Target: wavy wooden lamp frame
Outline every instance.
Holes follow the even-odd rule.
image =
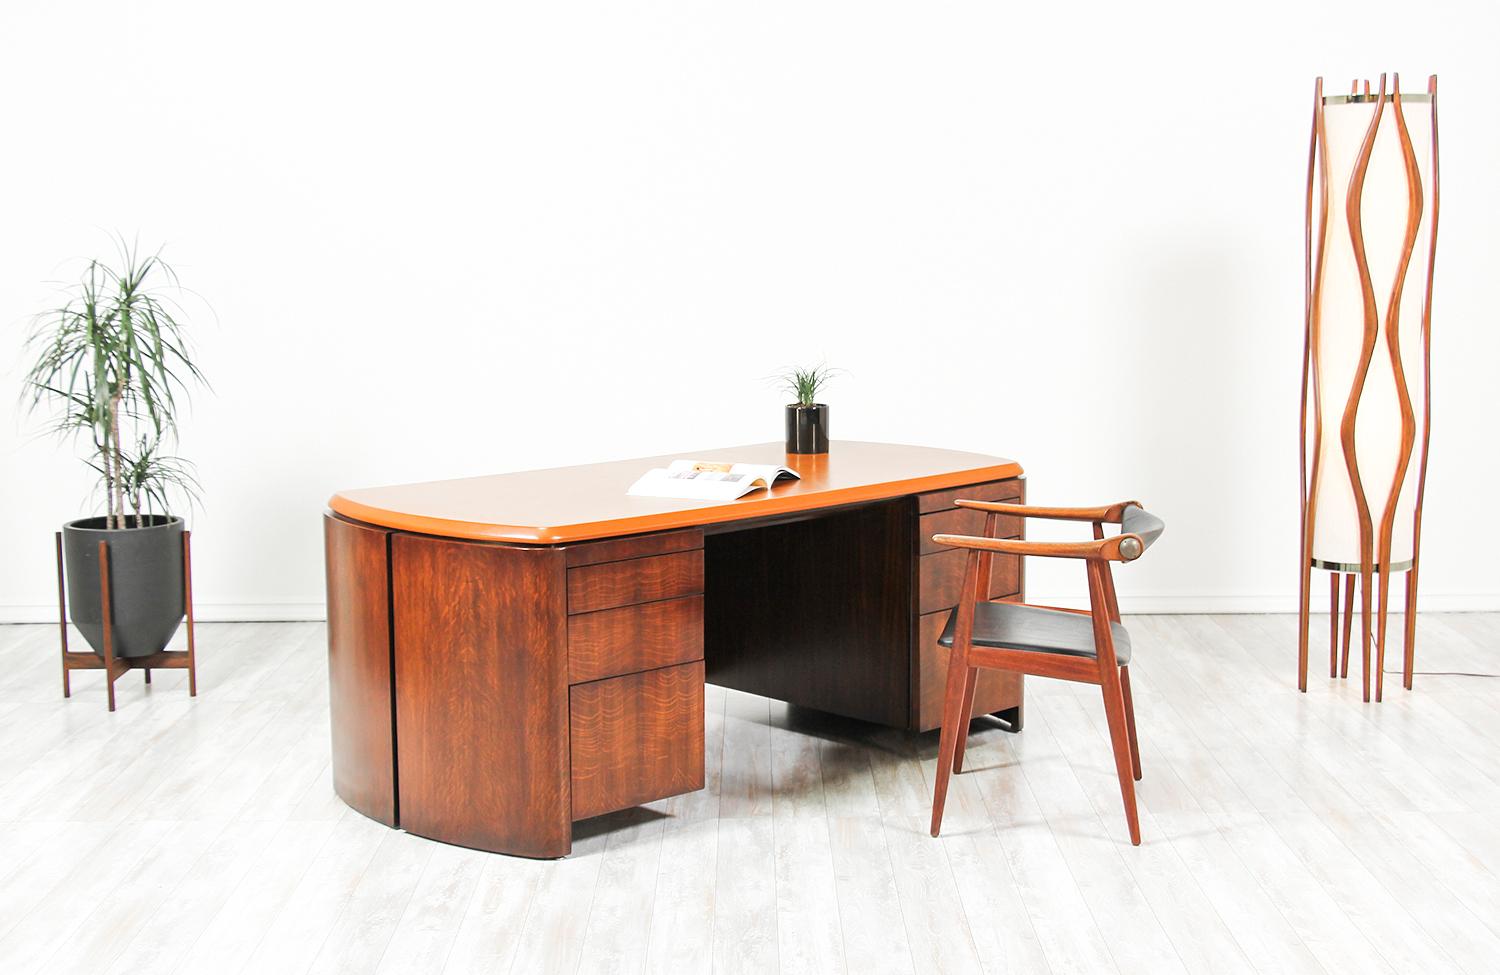
[[[1352,385],[1347,394],[1338,435],[1358,514],[1360,534],[1361,634],[1364,701],[1371,700],[1372,575],[1380,574],[1375,663],[1375,700],[1382,699],[1392,541],[1396,508],[1417,438],[1418,425],[1400,354],[1399,321],[1401,300],[1423,213],[1423,192],[1415,150],[1406,124],[1397,75],[1393,75],[1389,96],[1383,74],[1375,97],[1376,107],[1355,163],[1345,198],[1346,213],[1364,304],[1364,340]],[[1356,450],[1355,429],[1364,387],[1380,333],[1381,317],[1367,259],[1361,219],[1363,185],[1386,104],[1390,104],[1405,165],[1408,195],[1406,228],[1400,260],[1384,313],[1385,337],[1402,418],[1396,468],[1378,527],[1374,525]],[[1331,391],[1323,390],[1318,352],[1330,186],[1322,78],[1316,81],[1306,200],[1305,320],[1301,420],[1301,569],[1298,671],[1299,691],[1307,691],[1310,597],[1316,503],[1321,483],[1322,398]],[[1403,686],[1411,690],[1414,664],[1416,603],[1422,515],[1430,429],[1430,337],[1432,288],[1438,221],[1439,182],[1436,75],[1427,83],[1432,121],[1432,206],[1421,326],[1423,385],[1420,455],[1414,513],[1412,559],[1406,571]],[[1339,587],[1336,569],[1330,584],[1330,677],[1347,677],[1353,613],[1355,573],[1346,575],[1342,659],[1339,654]],[[1312,462],[1308,462],[1309,388],[1312,394]],[[1360,94],[1356,81],[1350,95]],[[1372,94],[1368,80],[1363,95]]]

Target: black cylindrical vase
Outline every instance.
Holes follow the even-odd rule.
[[[112,628],[110,649],[115,657],[142,657],[164,649],[185,614],[183,532],[186,525],[180,516],[144,516],[145,527],[109,529],[105,517],[87,518],[65,524],[63,534],[69,617],[94,650],[102,655],[104,630],[99,563],[99,541],[107,541],[109,554]]]
[[[801,405],[790,404],[786,406],[786,451],[790,454],[818,454],[827,453],[829,449],[828,422],[828,406],[824,404]]]

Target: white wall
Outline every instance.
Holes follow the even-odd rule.
[[[1494,3],[1018,4],[968,3],[356,3],[90,2],[6,5],[0,16],[0,383],[0,619],[46,619],[53,610],[52,530],[87,509],[83,466],[15,413],[20,334],[80,258],[108,252],[110,230],[158,243],[217,314],[197,327],[202,364],[215,383],[185,424],[183,452],[198,460],[209,498],[194,531],[199,598],[205,617],[316,616],[322,611],[320,510],[335,488],[559,465],[779,438],[782,398],[760,380],[781,365],[824,358],[852,373],[829,391],[836,437],[934,444],[1016,457],[1028,468],[1033,500],[1063,503],[1141,497],[1168,519],[1169,533],[1151,557],[1119,574],[1127,609],[1287,609],[1294,606],[1304,178],[1313,81],[1405,68],[1409,88],[1442,78],[1443,195],[1433,364],[1436,391],[1422,584],[1430,608],[1500,607],[1500,570],[1486,557],[1496,465],[1494,364],[1500,357],[1494,298],[1500,157],[1492,52],[1500,21]],[[1036,597],[1081,596],[1077,567],[1033,567]]]

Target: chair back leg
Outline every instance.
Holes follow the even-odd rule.
[[[1120,671],[1121,687],[1128,733],[1134,780],[1141,781],[1142,775],[1140,757],[1133,706],[1133,701],[1128,666],[1121,666]]]
[[[1101,686],[1130,837],[1133,845],[1139,845],[1141,841],[1134,787],[1135,775],[1132,756],[1131,736],[1129,732],[1119,672],[1116,668],[1110,667],[1104,677]]]
[[[1090,561],[1089,566],[1090,596],[1099,678],[1132,845],[1140,845],[1140,834],[1134,787],[1136,772],[1132,735],[1126,715],[1126,701],[1121,678],[1123,669],[1116,662],[1107,595],[1112,583],[1108,575],[1108,567],[1101,561]]]

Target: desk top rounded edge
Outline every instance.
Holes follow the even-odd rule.
[[[787,455],[779,442],[568,467],[336,492],[327,507],[348,519],[389,529],[440,537],[528,545],[556,545],[759,518],[912,495],[1022,476],[1022,465],[1007,458],[936,448],[837,440],[826,455]],[[760,491],[732,502],[700,502],[625,496],[625,488],[647,470],[679,458],[787,464],[803,475],[800,481],[778,483],[770,492]]]

